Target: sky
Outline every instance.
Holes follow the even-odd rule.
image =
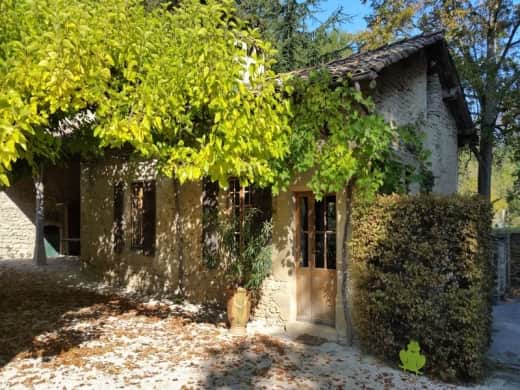
[[[368,5],[363,5],[360,0],[325,0],[320,6],[322,11],[317,16],[321,21],[325,20],[330,13],[339,7],[342,6],[345,13],[352,16],[352,20],[341,26],[343,30],[350,32],[356,32],[362,29],[366,26],[365,22],[363,18],[369,11]]]
[[[363,18],[370,11],[370,7],[367,5],[363,5],[360,0],[324,0],[320,7],[323,11],[317,15],[319,19],[323,21],[333,11],[342,5],[345,13],[352,16],[352,21],[345,23],[342,27],[342,29],[348,32],[357,32],[367,26]],[[513,4],[519,4],[520,0],[513,0]]]

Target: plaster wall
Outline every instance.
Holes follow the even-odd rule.
[[[85,266],[95,270],[107,283],[123,287],[130,291],[153,294],[172,294],[179,291],[179,266],[181,257],[185,268],[183,280],[187,298],[194,302],[215,303],[223,303],[225,299],[223,278],[219,269],[210,269],[202,262],[202,216],[201,201],[202,189],[200,183],[188,183],[180,186],[180,221],[182,240],[176,232],[175,193],[172,179],[159,175],[153,164],[145,162],[131,162],[121,159],[109,159],[104,161],[82,165],[81,186],[81,204],[82,228],[81,233],[82,249],[81,258]],[[147,256],[131,248],[131,224],[130,220],[131,206],[131,182],[141,180],[156,180],[156,231],[155,252],[153,256]],[[118,183],[124,183],[124,210],[123,217],[124,247],[122,253],[118,254],[114,252],[114,187]]]

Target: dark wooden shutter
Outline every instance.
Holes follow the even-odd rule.
[[[144,196],[143,183],[141,182],[136,182],[132,183],[131,190],[131,232],[132,230],[131,247],[133,249],[143,249],[143,201]]]
[[[113,206],[114,212],[114,252],[119,254],[123,252],[124,246],[123,216],[124,212],[124,184],[120,182],[114,186],[114,202]]]
[[[203,182],[202,206],[203,210],[203,231],[202,238],[203,260],[208,268],[213,268],[217,265],[218,257],[218,251],[219,247],[218,242],[218,236],[217,232],[218,228],[218,194],[219,190],[218,183],[212,181],[204,177]]]
[[[153,256],[155,252],[155,245],[156,213],[156,190],[155,181],[149,181],[144,183],[143,228],[143,253],[148,256]]]

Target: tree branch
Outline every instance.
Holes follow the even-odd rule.
[[[499,95],[498,104],[501,104],[505,95],[510,89],[514,83],[520,80],[520,71],[516,71],[511,77],[507,83],[502,87]]]
[[[476,158],[480,165],[481,162],[482,163],[483,160],[479,150],[477,148],[475,144],[470,144],[469,147],[471,151],[472,151]]]
[[[508,53],[511,48],[512,47],[520,42],[520,40],[514,41],[513,43],[513,40],[517,31],[520,26],[520,21],[518,21],[516,25],[514,25],[513,29],[504,48],[499,60],[497,63],[497,69],[499,69],[500,68]]]
[[[493,205],[503,199],[504,198],[499,198],[492,200],[491,203]]]
[[[496,6],[495,11],[493,14],[493,17],[492,22],[493,26],[496,26],[498,18],[499,13],[503,5],[502,0],[499,0]]]

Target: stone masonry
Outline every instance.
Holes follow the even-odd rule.
[[[429,161],[431,165],[430,169],[435,179],[433,192],[440,194],[451,194],[457,192],[458,156],[457,131],[455,121],[442,98],[442,90],[439,77],[436,73],[427,74],[427,66],[426,59],[423,54],[419,53],[402,62],[385,69],[377,80],[375,89],[372,93],[377,110],[389,123],[395,126],[402,126],[409,125],[414,126],[424,134],[423,147],[430,152]]]
[[[263,320],[266,324],[274,326],[281,326],[285,325],[288,319],[287,314],[282,312],[277,302],[282,299],[287,290],[287,281],[276,280],[272,277],[270,277],[264,281],[262,288],[262,295],[257,305],[254,309],[254,318]]]
[[[22,200],[12,197],[16,194],[12,191],[0,191],[0,259],[19,258],[31,258],[34,245],[34,225],[31,219],[23,211],[24,207],[20,207],[16,204]]]
[[[11,182],[11,186],[0,190],[0,259],[31,258],[33,253],[35,233],[34,223],[35,211],[35,195],[32,177],[25,176]],[[65,167],[51,167],[46,169],[44,174],[45,188],[45,219],[44,224],[60,227],[61,240],[72,236],[79,237],[79,164],[71,163]],[[78,211],[78,216],[74,215],[74,210]]]

